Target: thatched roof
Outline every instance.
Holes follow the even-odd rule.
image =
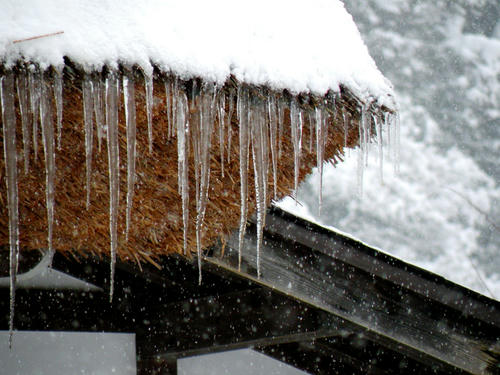
[[[202,243],[206,245],[238,227],[241,203],[238,98],[248,93],[248,108],[252,121],[265,121],[268,186],[265,207],[272,198],[281,198],[294,190],[294,150],[289,104],[294,102],[303,121],[301,153],[298,178],[302,180],[317,163],[316,111],[326,120],[327,127],[317,129],[329,132],[320,142],[325,142],[324,160],[338,161],[345,147],[355,147],[359,138],[360,102],[346,90],[339,95],[320,97],[311,95],[293,96],[289,92],[242,84],[232,79],[222,86],[205,93],[204,82],[194,79],[185,81],[156,72],[153,84],[152,119],[152,153],[149,149],[146,88],[141,72],[135,71],[115,72],[120,81],[125,77],[135,81],[135,95],[137,128],[136,177],[128,235],[126,239],[127,183],[127,128],[122,86],[118,104],[118,122],[120,166],[120,186],[118,228],[118,256],[123,259],[154,262],[155,257],[173,252],[183,253],[183,213],[178,174],[178,149],[175,117],[181,115],[172,109],[183,98],[187,98],[186,121],[190,127],[187,142],[190,146],[188,159],[189,191],[188,252],[196,251],[196,220],[197,216],[194,153],[196,123],[203,110],[203,98],[209,95],[215,106],[208,113],[212,119],[211,130],[208,202],[203,222]],[[41,95],[45,95],[51,108],[49,121],[55,132],[55,159],[53,248],[59,251],[101,255],[109,253],[110,232],[109,228],[110,200],[107,143],[103,128],[106,111],[104,103],[98,104],[98,100],[104,100],[106,80],[111,71],[88,76],[69,61],[62,75],[62,114],[60,147],[58,138],[57,93],[57,72],[33,73],[19,66],[12,72],[3,72],[3,96],[9,95],[8,79],[15,79],[19,90],[16,96],[16,131],[18,162],[19,219],[20,248],[48,248],[46,188],[46,162],[40,128],[34,131],[33,123],[40,127],[39,115],[23,104],[24,89],[34,101],[38,84],[47,85]],[[91,122],[93,138],[90,175],[89,204],[87,208],[84,93],[91,84],[95,89],[86,93],[92,95],[87,115]],[[8,221],[6,184],[1,184],[0,228],[0,244],[8,244]],[[255,211],[256,204],[252,150],[249,154],[248,175],[249,216]],[[383,108],[373,106],[371,114],[382,116]],[[276,182],[273,174],[272,157],[276,158]],[[248,149],[258,146],[253,137]],[[5,178],[5,168],[0,168],[0,177]],[[32,135],[37,135],[37,146]],[[23,126],[27,126],[23,139]],[[28,116],[21,121],[22,113]]]
[[[118,16],[114,0],[107,0],[100,8],[90,4],[33,2],[32,7],[12,4],[6,9],[4,27],[0,31],[1,146],[5,149],[0,170],[0,198],[0,244],[11,246],[11,277],[15,278],[17,250],[46,248],[68,254],[111,256],[111,282],[115,257],[130,261],[155,263],[155,258],[175,252],[189,255],[196,252],[200,262],[202,249],[238,228],[243,239],[247,218],[256,211],[261,246],[264,212],[270,201],[294,192],[299,182],[317,165],[321,171],[323,160],[339,161],[345,147],[365,146],[394,112],[393,91],[368,54],[356,28],[340,1],[318,2],[306,8],[321,20],[330,22],[317,22],[314,36],[297,31],[305,11],[301,3],[286,3],[286,17],[277,17],[280,9],[261,17],[270,22],[241,24],[241,16],[228,19],[233,32],[230,39],[226,28],[215,27],[211,16],[228,4],[221,0],[206,9],[207,14],[193,24],[184,13],[174,22],[152,22],[174,10],[171,3],[150,1],[143,4],[139,13],[135,1],[120,2]],[[59,25],[62,29],[44,34],[42,25]],[[234,41],[232,48],[220,46],[225,37]],[[296,47],[310,45],[307,51]]]

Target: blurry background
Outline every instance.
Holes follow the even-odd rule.
[[[369,165],[364,175],[363,197],[359,198],[357,186],[357,163],[356,150],[347,155],[346,160],[335,168],[329,165],[325,170],[323,213],[318,217],[317,191],[319,178],[315,174],[303,185],[298,197],[303,204],[291,209],[312,216],[321,223],[341,229],[368,243],[394,255],[489,296],[500,298],[500,163],[500,1],[494,0],[344,0],[346,7],[353,17],[378,67],[394,85],[400,107],[401,129],[400,174],[394,174],[394,159],[385,148],[383,182],[379,178],[377,146],[373,144]]]

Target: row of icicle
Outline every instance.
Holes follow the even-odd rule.
[[[264,97],[254,95],[249,87],[242,85],[228,90],[211,83],[194,84],[188,95],[184,82],[176,78],[165,78],[164,83],[168,129],[167,138],[177,138],[178,166],[178,185],[182,203],[183,235],[183,248],[187,251],[189,211],[189,193],[188,158],[191,146],[194,158],[196,209],[195,225],[200,284],[201,280],[201,239],[210,183],[210,151],[214,130],[219,133],[221,172],[224,176],[224,164],[231,162],[232,121],[235,113],[239,128],[240,212],[238,259],[240,267],[243,241],[247,221],[249,164],[253,164],[257,217],[257,274],[260,278],[260,252],[265,222],[265,212],[269,194],[268,187],[269,174],[273,177],[274,187],[273,197],[277,197],[277,172],[285,121],[285,108],[289,112],[294,163],[294,196],[296,195],[303,142],[302,138],[304,123],[309,124],[311,134],[309,148],[313,149],[313,133],[320,179],[319,206],[321,210],[323,164],[330,117],[335,116],[335,100],[326,100],[311,109],[303,109],[297,98],[292,96],[286,99],[282,95],[272,92]],[[11,316],[9,325],[12,332],[13,324],[15,288],[19,253],[19,228],[18,205],[15,97],[17,93],[21,121],[25,173],[29,173],[29,156],[31,145],[36,159],[39,125],[42,133],[46,178],[47,240],[49,253],[53,254],[53,237],[56,147],[60,150],[63,107],[63,75],[61,71],[48,70],[44,72],[27,70],[18,72],[8,71],[0,78],[0,86],[9,223]],[[121,85],[126,120],[127,158],[126,240],[129,232],[135,181],[136,127],[135,75],[129,69],[123,73],[109,72],[103,81],[100,76],[84,75],[82,85],[86,164],[86,204],[88,209],[90,202],[94,133],[94,122],[100,151],[102,137],[107,139],[109,175],[110,288],[110,302],[113,297],[114,272],[118,242],[119,174],[119,157],[118,111]],[[367,162],[368,146],[374,127],[379,150],[380,170],[382,170],[382,124],[395,123],[391,118],[380,119],[372,114],[368,106],[362,106],[359,124],[359,151],[358,185],[361,193],[364,166]],[[146,109],[148,128],[149,152],[153,149],[153,76],[145,76]],[[351,114],[344,110],[341,115],[344,123],[345,144],[351,121]],[[398,126],[394,126],[392,139],[398,143],[399,133]],[[55,104],[56,130],[53,123],[52,96]]]

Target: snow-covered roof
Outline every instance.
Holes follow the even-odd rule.
[[[232,75],[242,82],[299,92],[325,93],[329,90],[338,91],[341,84],[363,99],[377,99],[379,103],[391,106],[392,87],[377,68],[360,36],[356,26],[340,0],[312,0],[307,2],[295,0],[257,0],[242,2],[227,0],[202,1],[198,0],[27,0],[23,1],[7,0],[2,3],[2,21],[0,25],[0,61],[7,66],[23,61],[34,62],[43,68],[48,66],[61,67],[66,57],[79,64],[86,70],[100,70],[102,66],[137,65],[148,75],[154,67],[186,78],[199,77],[222,84]],[[42,38],[25,39],[49,34]]]

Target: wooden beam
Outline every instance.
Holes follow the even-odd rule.
[[[170,360],[159,358],[152,358],[150,357],[142,359],[139,355],[137,363],[137,375],[177,375],[177,360],[174,358]]]
[[[326,312],[315,309],[275,292],[259,288],[222,295],[184,301],[154,308],[149,314],[151,329],[136,335],[138,354],[144,357],[153,356],[159,358],[174,358],[256,346],[264,346],[331,336],[338,333],[338,329],[343,326],[342,320],[332,317]]]
[[[197,266],[181,258],[162,261],[163,272],[151,270],[138,274],[135,270],[121,264],[117,265],[115,277],[116,288],[114,300],[110,304],[107,290],[95,291],[21,289],[17,290],[15,328],[20,330],[135,332],[137,349],[143,372],[154,371],[159,368],[172,370],[172,366],[156,366],[160,363],[174,363],[175,358],[218,351],[307,340],[338,334],[338,326],[345,332],[349,327],[343,320],[272,291],[264,289],[255,284],[223,272],[216,275],[206,271],[206,284],[199,286],[197,280]],[[53,267],[106,289],[109,264],[88,259],[82,264],[56,255]],[[2,315],[0,329],[7,329],[9,314],[9,288],[0,288],[0,311]]]
[[[476,374],[490,373],[487,366],[495,365],[499,362],[486,350],[499,347],[500,327],[497,323],[500,310],[497,303],[471,293],[448,282],[441,285],[439,277],[434,284],[430,274],[382,255],[353,240],[348,239],[328,238],[332,233],[322,228],[313,227],[306,231],[307,226],[300,222],[296,224],[288,218],[270,212],[266,219],[266,228],[261,256],[261,279],[257,278],[256,267],[256,237],[254,225],[249,226],[244,244],[242,268],[238,271],[238,241],[236,233],[228,239],[223,257],[220,248],[214,248],[212,255],[205,258],[208,263],[235,273],[323,310],[352,324],[367,332],[368,338],[388,348],[393,349],[423,363],[429,363],[437,367],[459,369]],[[447,290],[458,291],[451,296],[461,295],[465,300],[461,303],[445,303],[448,297],[440,294]],[[472,300],[475,305],[473,310],[463,306]],[[427,292],[422,285],[432,289]],[[484,321],[490,316],[492,321]],[[411,281],[406,280],[407,275]]]
[[[372,374],[392,374],[396,375],[421,374],[443,375],[452,372],[456,374],[464,373],[460,370],[456,371],[451,367],[445,370],[421,363],[398,352],[386,348],[371,341],[359,334],[346,335],[338,336],[310,341],[296,342],[256,348],[260,352],[314,375],[345,374],[359,375]]]
[[[171,257],[162,260],[162,271],[147,265],[143,266],[142,271],[130,264],[117,262],[115,274],[115,291],[113,301],[109,303],[109,263],[95,258],[67,258],[59,254],[55,254],[52,268],[100,287],[101,291],[84,291],[68,289],[55,289],[19,288],[16,292],[15,319],[15,328],[19,330],[47,330],[133,332],[152,329],[149,323],[151,311],[157,311],[153,306],[165,306],[176,302],[222,294],[255,288],[256,285],[240,278],[235,279],[226,275],[206,274],[204,285],[198,286],[198,271],[196,265],[180,257]],[[9,288],[0,288],[0,327],[8,330],[9,312]],[[35,266],[37,262],[32,262],[31,267]]]
[[[53,290],[19,289],[16,293],[15,315],[14,326],[16,330],[45,331],[80,331],[103,332],[134,332],[137,325],[135,321],[135,311],[131,311],[127,304],[120,301],[113,304],[109,304],[109,296],[102,292],[85,292],[65,290]],[[9,300],[8,288],[0,288],[0,329],[8,330],[9,312],[8,306]]]
[[[272,207],[266,218],[266,234],[273,235],[295,242],[374,275],[444,305],[460,311],[464,315],[471,316],[475,319],[500,327],[500,303],[496,301],[449,281],[442,277],[388,255],[366,245],[354,239],[299,218],[276,207]]]

